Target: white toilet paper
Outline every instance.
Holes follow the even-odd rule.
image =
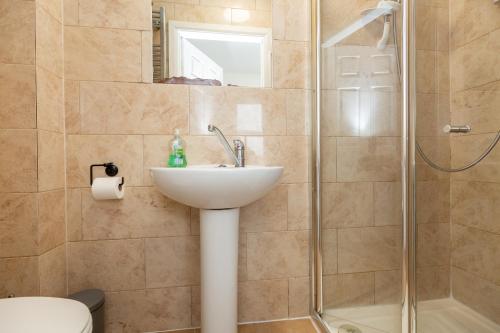
[[[92,186],[92,194],[95,200],[123,199],[124,194],[124,187],[123,185],[120,191],[119,185],[122,181],[122,177],[108,177],[106,178],[94,178]]]

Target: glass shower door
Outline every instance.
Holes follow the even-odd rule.
[[[334,332],[401,332],[401,267],[402,255],[401,168],[401,100],[397,50],[393,38],[393,20],[400,21],[398,2],[389,1],[394,8],[380,6],[378,1],[329,0],[321,2],[321,103],[320,116],[321,202],[322,316]]]

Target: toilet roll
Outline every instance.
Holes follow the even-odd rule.
[[[95,200],[99,200],[122,199],[124,195],[124,187],[123,185],[120,191],[119,185],[122,181],[122,177],[108,177],[106,178],[95,178],[92,185],[92,194]]]

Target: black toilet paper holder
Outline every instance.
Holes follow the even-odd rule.
[[[109,163],[96,164],[92,164],[90,167],[90,186],[92,186],[94,178],[93,175],[93,168],[96,167],[104,167],[106,175],[110,177],[113,177],[117,175],[119,170],[117,166],[112,162],[107,162]],[[123,185],[124,185],[124,177],[120,177],[123,179],[119,185],[119,189],[121,190]]]

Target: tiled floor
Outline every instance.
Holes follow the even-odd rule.
[[[240,325],[237,333],[318,333],[309,319],[300,319],[298,320],[294,320],[280,321],[249,324]],[[172,333],[200,333],[200,329],[187,329],[189,330],[172,331]]]

